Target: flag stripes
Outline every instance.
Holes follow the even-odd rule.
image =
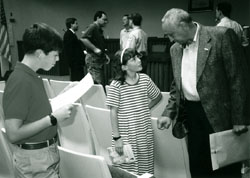
[[[1,6],[0,9],[1,13],[0,11],[0,26],[1,24],[0,29],[0,51],[3,57],[10,62],[11,62],[11,56],[10,45],[8,35],[6,19],[3,3],[3,0],[1,0],[0,5]]]

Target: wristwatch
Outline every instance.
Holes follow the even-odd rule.
[[[49,115],[51,124],[53,126],[57,125],[57,118],[51,114]]]

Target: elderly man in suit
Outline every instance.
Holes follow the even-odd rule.
[[[185,111],[188,125],[188,149],[190,161],[190,169],[192,178],[201,177],[215,177],[220,175],[227,177],[233,176],[234,178],[240,176],[240,167],[237,165],[232,165],[233,169],[226,167],[214,172],[212,170],[209,143],[209,134],[226,130],[233,129],[235,134],[241,134],[247,131],[246,125],[249,124],[249,110],[247,103],[249,101],[247,97],[247,84],[246,80],[247,72],[243,67],[245,62],[236,34],[233,30],[222,27],[207,27],[193,21],[190,15],[185,11],[181,9],[169,9],[162,19],[162,27],[166,35],[175,42],[170,50],[171,55],[174,78],[170,93],[169,103],[158,122],[159,129],[168,128],[172,121],[178,121]]]

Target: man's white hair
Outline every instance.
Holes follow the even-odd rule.
[[[177,25],[181,22],[190,23],[192,22],[192,19],[188,12],[185,11],[181,9],[175,8],[171,8],[173,9],[168,10],[165,14],[162,19],[162,23]]]

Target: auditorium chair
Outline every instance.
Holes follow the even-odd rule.
[[[59,150],[60,158],[60,165],[59,169],[60,175],[61,178],[112,178],[108,167],[103,157],[99,156],[81,153],[74,151],[58,146]]]
[[[61,146],[67,149],[69,149],[77,152],[89,154],[95,154],[95,150],[93,142],[89,123],[84,110],[83,109],[82,105],[78,103],[76,103],[73,110],[72,111],[70,118],[58,123],[58,131],[60,143]]]
[[[1,106],[0,108],[0,144],[0,177],[3,178],[14,178],[14,172],[12,158],[12,153],[9,141],[7,139],[6,132],[5,134],[4,121],[4,116],[3,111]]]
[[[48,79],[46,78],[41,79],[43,80],[44,87],[46,92],[49,99],[54,98],[56,96],[52,88]]]
[[[187,148],[185,137],[184,139],[178,139],[172,136],[172,126],[168,129],[160,130],[157,127],[157,118],[152,117],[151,119],[154,135],[154,165],[155,170],[154,174],[156,178],[191,178],[189,170],[189,164]]]
[[[0,81],[0,90],[3,91],[5,87],[5,83],[6,85],[5,81]]]
[[[110,118],[110,110],[96,107],[88,105],[85,106],[86,110],[87,116],[90,122],[92,130],[92,134],[94,138],[94,142],[96,151],[96,154],[104,157],[108,164],[112,164],[111,163],[107,149],[107,148],[112,146],[112,130]]]
[[[62,92],[65,88],[66,87],[71,83],[73,82],[70,81],[66,81],[54,80],[50,79],[50,83],[51,87],[53,90],[55,94],[55,96],[56,96]]]
[[[83,105],[83,106],[88,105],[101,108],[107,108],[106,103],[106,95],[103,86],[99,84],[94,84],[80,99],[80,100]]]

